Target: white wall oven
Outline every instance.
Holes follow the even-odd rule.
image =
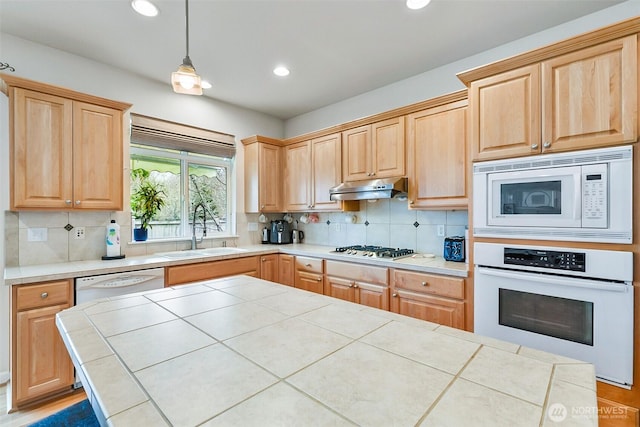
[[[633,189],[632,146],[625,146],[475,163],[473,181],[474,204],[473,217],[473,231],[475,236],[599,242],[632,243],[632,201]]]
[[[633,378],[633,327],[634,321],[633,256],[632,252],[514,245],[477,242],[475,246],[474,332],[537,349],[593,363],[598,379],[621,387],[630,388]]]

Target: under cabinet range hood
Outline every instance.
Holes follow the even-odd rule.
[[[360,181],[346,182],[330,189],[330,200],[361,200],[384,199],[389,199],[401,195],[406,194],[408,186],[406,177],[397,178],[375,179]]]

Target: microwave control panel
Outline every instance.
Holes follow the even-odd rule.
[[[586,165],[582,166],[582,228],[606,228],[608,225],[608,193],[607,164],[594,164],[592,165]]]
[[[512,248],[504,247],[504,264],[519,265],[523,266],[547,268],[568,271],[575,271],[586,272],[586,254],[581,252],[556,251],[531,249]]]

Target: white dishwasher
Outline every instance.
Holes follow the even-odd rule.
[[[160,289],[164,287],[164,268],[154,268],[149,269],[76,278],[75,281],[75,303],[79,304],[101,298],[110,297],[156,289]]]

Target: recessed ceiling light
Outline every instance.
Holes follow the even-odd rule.
[[[287,76],[290,74],[290,70],[287,68],[283,66],[277,66],[273,71],[274,74],[281,77]]]
[[[148,0],[132,0],[131,5],[134,10],[141,15],[149,17],[153,17],[158,15],[158,8],[152,3]]]
[[[431,0],[406,0],[406,6],[410,9],[415,10],[420,9],[425,7],[429,4]]]
[[[213,85],[209,82],[205,80],[202,80],[201,83],[201,87],[204,89],[210,89],[212,86]]]

